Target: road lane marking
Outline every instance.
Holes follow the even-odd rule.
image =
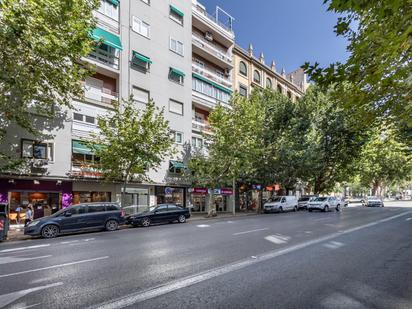
[[[102,256],[104,257],[100,257],[91,259],[83,260],[72,262],[61,264],[45,267],[36,269],[32,269],[24,271],[8,274],[0,275],[0,278],[8,277],[18,275],[35,272],[39,271],[46,270],[63,267],[75,265],[85,263],[101,260],[109,258],[109,256]]]
[[[405,220],[408,221],[412,220],[412,217],[410,217]]]
[[[203,228],[210,227],[210,225],[204,224],[200,224],[195,226],[198,226],[196,227]]]
[[[46,289],[63,285],[63,282],[59,282],[51,284],[50,284],[33,288],[18,291],[2,295],[0,295],[0,308],[6,307],[6,306],[23,297],[30,293]]]
[[[325,247],[331,249],[337,249],[343,246],[344,246],[344,244],[340,242],[335,241],[331,241],[323,245]]]
[[[26,247],[22,247],[7,249],[0,250],[0,253],[11,252],[24,250],[33,249],[41,248],[45,247],[49,247],[51,245],[49,244],[44,244],[42,245],[35,245]]]
[[[278,234],[274,235],[270,235],[263,238],[271,242],[276,244],[280,244],[287,243],[290,238],[290,237]]]
[[[232,234],[235,236],[238,235],[242,235],[244,234],[256,232],[261,231],[268,230],[268,228],[260,228],[262,229],[258,229],[246,231],[236,233]]]
[[[145,290],[132,293],[123,297],[100,304],[88,308],[111,309],[124,308],[177,290],[220,276],[243,269],[252,265],[278,257],[307,247],[331,240],[338,237],[377,225],[412,213],[412,211],[409,211],[382,219],[363,225],[315,239],[308,241],[282,249],[268,252],[258,256],[254,259],[250,258],[210,270],[194,275],[186,277]]]
[[[26,309],[35,307],[41,304],[42,303],[37,303],[35,304],[29,305],[22,307],[19,306],[15,309]]]
[[[53,255],[44,255],[46,256],[32,257],[0,257],[0,265],[5,264],[20,262],[24,262],[25,261],[39,259],[51,257]]]
[[[79,242],[79,240],[73,240],[71,241],[65,241],[59,243],[61,244],[69,244]]]

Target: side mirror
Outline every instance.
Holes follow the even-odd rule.
[[[69,212],[65,212],[64,215],[66,217],[71,217],[72,215],[73,214]]]

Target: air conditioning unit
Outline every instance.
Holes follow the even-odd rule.
[[[46,159],[33,159],[32,164],[32,166],[36,168],[40,168],[44,167],[48,164],[48,160]]]
[[[207,31],[205,34],[205,39],[209,41],[213,41],[213,36],[211,32]]]

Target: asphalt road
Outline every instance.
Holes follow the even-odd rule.
[[[35,240],[0,244],[0,308],[370,308],[412,308],[412,203],[403,202],[383,208],[348,207],[339,213],[305,212],[261,215],[227,219],[204,220],[182,224],[171,224],[109,232],[91,233],[61,237],[51,240]]]

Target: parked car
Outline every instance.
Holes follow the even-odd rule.
[[[363,204],[364,206],[371,207],[384,207],[384,205],[383,201],[380,197],[372,196],[368,196],[365,200]]]
[[[320,210],[324,212],[326,212],[332,209],[335,209],[336,211],[340,211],[341,207],[341,202],[336,197],[330,196],[326,196],[328,197],[318,197],[314,199],[309,202],[307,207],[309,212],[311,212],[314,210]]]
[[[125,222],[124,216],[124,212],[117,203],[101,202],[96,203],[86,203],[74,205],[68,208],[63,209],[50,216],[37,219],[33,221],[25,227],[24,232],[25,235],[40,236],[44,238],[53,238],[61,234],[68,233],[90,230],[99,230],[104,229],[108,231],[112,231],[117,230],[119,226]]]
[[[337,198],[340,205],[340,206],[347,207],[349,203],[348,199],[344,198]]]
[[[301,196],[298,201],[298,210],[305,209],[307,209],[307,206],[310,200],[317,197],[314,195],[303,195],[305,196]]]
[[[129,205],[131,206],[122,207],[125,213],[125,217],[136,214],[141,213],[150,209],[150,207],[146,205]]]
[[[297,211],[298,209],[298,202],[296,197],[294,196],[277,196],[268,200],[264,205],[263,209],[265,213],[274,212],[283,212],[289,210]]]
[[[147,227],[154,223],[158,223],[167,222],[171,223],[177,221],[180,223],[185,223],[190,216],[189,209],[184,208],[175,204],[160,204],[155,207],[153,207],[148,211],[137,214],[131,215],[126,218],[127,223],[136,226],[140,226]]]

